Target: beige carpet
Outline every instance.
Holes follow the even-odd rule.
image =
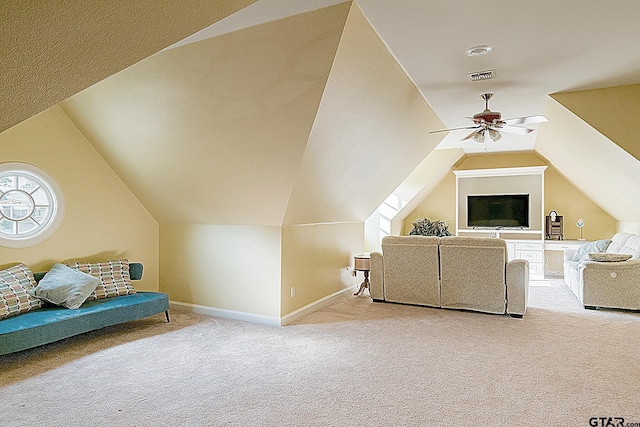
[[[13,355],[0,356],[0,426],[457,426],[588,426],[590,417],[624,417],[626,423],[640,422],[640,313],[583,310],[559,279],[531,288],[530,306],[524,319],[465,312],[371,302],[368,297],[346,296],[290,326],[277,328],[174,311],[171,324],[164,323],[162,315],[98,331]]]

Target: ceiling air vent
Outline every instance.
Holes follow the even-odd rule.
[[[496,71],[497,70],[493,69],[491,70],[469,73],[468,76],[470,82],[474,82],[492,79],[496,76]]]

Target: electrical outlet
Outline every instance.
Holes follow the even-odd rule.
[[[295,287],[291,287],[290,293],[292,298],[295,297],[296,293],[296,291]]]
[[[557,263],[561,262],[561,257],[556,257],[556,262],[559,262]]]

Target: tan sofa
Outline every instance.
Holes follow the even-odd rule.
[[[515,317],[522,317],[526,311],[529,282],[529,269],[527,260],[508,260],[506,243],[503,239],[463,237],[387,236],[382,240],[382,252],[371,252],[370,293],[374,301],[382,301],[475,311],[498,314],[509,314]]]
[[[606,245],[605,254],[623,254],[632,255],[629,260],[621,262],[602,262],[589,260],[588,254],[602,250],[602,245],[597,244],[607,241],[593,242],[577,250],[569,249],[564,249],[564,281],[585,308],[594,309],[599,307],[634,310],[640,310],[640,236],[629,233],[617,233],[611,238],[611,242]]]

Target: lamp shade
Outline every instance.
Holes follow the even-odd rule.
[[[493,129],[489,129],[488,131],[489,135],[493,142],[497,142],[500,138],[501,139],[501,133]]]
[[[484,130],[481,130],[473,135],[472,139],[476,142],[480,143],[484,142],[485,136]]]

